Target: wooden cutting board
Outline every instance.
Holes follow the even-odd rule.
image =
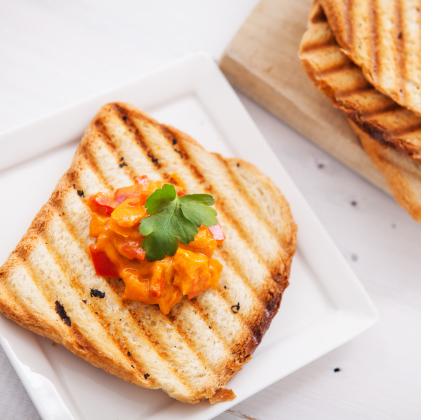
[[[335,109],[329,100],[315,88],[302,68],[297,54],[302,36],[306,29],[308,14],[312,0],[262,0],[228,46],[220,62],[220,67],[232,85],[236,87],[296,130],[354,170],[372,183],[386,192],[391,194],[383,176],[375,167],[361,146],[357,137],[340,111]]]

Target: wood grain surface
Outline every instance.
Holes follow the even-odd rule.
[[[387,193],[390,191],[383,176],[374,166],[362,148],[357,137],[340,111],[333,108],[331,102],[315,88],[302,68],[297,54],[302,36],[305,31],[311,0],[262,0],[246,21],[227,48],[220,62],[220,67],[233,85],[299,132]]]

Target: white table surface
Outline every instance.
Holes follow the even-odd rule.
[[[252,419],[263,420],[286,419],[421,419],[421,226],[415,222],[391,199],[248,99],[239,95],[252,117],[373,299],[381,318],[378,324],[357,338],[218,416],[218,420]],[[0,131],[16,126],[113,86],[189,53],[202,50],[219,59],[226,45],[256,4],[258,0],[121,0],[117,1],[83,0],[2,0],[0,17]],[[9,362],[0,348],[0,420],[40,419]]]

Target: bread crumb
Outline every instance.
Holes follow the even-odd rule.
[[[230,389],[222,388],[221,388],[216,391],[214,395],[209,398],[210,403],[213,404],[219,402],[231,401],[235,399],[236,397],[235,393]]]

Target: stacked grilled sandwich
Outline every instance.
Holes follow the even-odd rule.
[[[292,257],[295,251],[296,229],[288,204],[274,183],[250,164],[239,159],[224,159],[219,155],[206,152],[196,141],[173,127],[161,125],[140,110],[122,102],[104,105],[89,126],[77,150],[71,166],[59,182],[50,199],[37,215],[28,231],[0,270],[0,309],[3,314],[28,329],[53,340],[94,365],[127,381],[148,388],[161,388],[172,397],[185,402],[195,403],[208,397],[213,402],[232,397],[223,388],[227,382],[251,357],[278,310],[283,292],[287,286]],[[157,306],[123,298],[124,284],[120,279],[97,276],[89,249],[94,239],[89,237],[91,214],[86,204],[89,197],[100,192],[113,194],[118,188],[131,186],[134,177],[145,175],[151,180],[168,182],[183,188],[186,193],[210,193],[214,198],[219,221],[225,231],[226,239],[215,251],[214,256],[223,266],[218,288],[211,287],[189,301],[186,297],[165,316]]]
[[[397,3],[392,1],[380,2],[333,0],[316,0],[311,7],[308,28],[302,39],[299,54],[303,67],[313,82],[346,116],[360,139],[362,146],[378,169],[383,173],[388,184],[397,201],[416,221],[421,221],[421,40],[419,34],[421,30],[420,10],[418,3],[407,1]]]

